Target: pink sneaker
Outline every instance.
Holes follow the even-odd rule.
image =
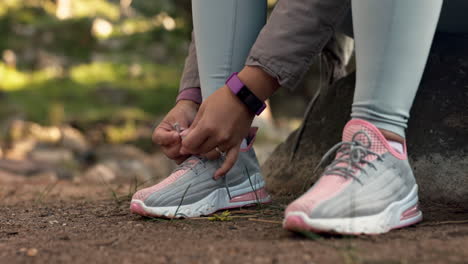
[[[133,213],[145,216],[172,218],[187,218],[213,214],[215,211],[266,203],[270,203],[271,199],[265,189],[265,185],[255,153],[252,147],[253,139],[251,139],[248,147],[241,150],[234,166],[223,178],[216,180],[212,179],[214,174],[221,164],[222,160],[208,160],[193,155],[175,169],[172,174],[161,182],[153,186],[140,190],[133,195],[130,209]]]
[[[337,153],[334,161],[326,167],[322,175],[313,187],[287,207],[283,224],[284,228],[293,231],[305,232],[309,231],[345,234],[381,234],[394,229],[412,225],[422,220],[422,214],[418,207],[418,187],[407,159],[406,146],[403,147],[402,153],[395,150],[376,127],[367,121],[357,119],[353,119],[345,126],[342,141],[325,154],[321,163],[336,151]]]

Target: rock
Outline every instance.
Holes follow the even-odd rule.
[[[61,135],[60,130],[56,127],[44,127],[34,123],[21,120],[14,120],[9,123],[7,142],[7,146],[4,151],[4,156],[9,159],[24,159],[31,150],[35,148],[37,144],[42,143],[53,144],[57,143],[60,139]]]
[[[75,161],[73,153],[70,149],[60,148],[36,148],[31,151],[28,156],[32,161],[39,162],[44,164],[57,165],[63,165],[66,163],[74,163]]]
[[[26,251],[26,255],[30,257],[34,257],[38,254],[38,250],[35,248],[31,248]]]
[[[88,182],[101,183],[108,183],[114,181],[117,177],[113,169],[104,164],[99,164],[94,166],[89,169],[83,174],[82,179],[83,179]]]
[[[142,160],[108,160],[93,167],[85,174],[85,178],[94,182],[131,182],[135,180],[138,182],[145,182],[152,179],[152,174],[150,168],[144,164]]]
[[[156,153],[152,155],[151,155],[149,159],[145,160],[145,163],[149,166],[150,166],[152,173],[152,178],[154,181],[158,181],[163,179],[169,176],[176,166],[175,162],[166,157],[163,153]]]
[[[83,180],[94,182],[125,182],[136,181],[139,183],[162,179],[168,176],[174,167],[171,161],[166,158],[161,154],[148,155],[135,147],[128,145],[107,145],[98,148],[96,151],[96,155],[98,162],[98,164],[89,169],[83,176]]]
[[[30,176],[30,182],[39,183],[43,184],[46,183],[53,183],[60,179],[61,178],[70,178],[59,174],[57,171],[51,170],[47,170],[49,171],[46,171],[34,174]]]
[[[95,152],[97,160],[119,160],[140,159],[144,159],[148,156],[143,151],[133,146],[129,145],[102,145],[97,148]]]
[[[28,175],[36,173],[43,170],[43,166],[39,163],[28,160],[14,160],[0,159],[0,170],[4,170],[17,174]]]
[[[63,147],[71,150],[76,153],[82,154],[88,152],[90,148],[88,143],[86,139],[82,133],[78,130],[74,128],[67,126],[60,128],[61,135],[60,144]]]
[[[125,160],[117,163],[113,163],[114,169],[119,171],[120,178],[125,178],[128,180],[136,180],[141,183],[141,182],[145,182],[155,178],[155,174],[153,173],[152,169],[148,163],[143,160]]]
[[[35,146],[34,144],[39,143],[45,145],[54,146],[59,145],[63,147],[79,153],[89,151],[89,144],[81,132],[76,129],[69,126],[58,127],[56,126],[42,126],[35,123],[18,120],[13,120],[9,126],[9,142],[13,149],[18,148],[26,142],[30,145],[29,149],[25,149],[26,152]]]
[[[37,140],[30,138],[26,139],[20,140],[14,142],[11,146],[11,147],[6,150],[4,154],[5,158],[15,160],[23,160],[31,150],[35,148],[37,144]]]
[[[24,175],[12,173],[7,171],[1,170],[0,171],[0,184],[16,183],[25,181],[26,179],[26,177]]]
[[[407,134],[408,152],[420,190],[419,197],[422,203],[454,204],[468,209],[468,169],[468,80],[466,76],[468,69],[468,38],[463,36],[438,33],[436,36],[423,78],[410,115]],[[295,143],[298,138],[299,130],[292,133],[285,142],[279,145],[262,167],[270,190],[274,193],[301,195],[317,178],[318,174],[312,174],[313,169],[326,151],[340,140],[343,126],[349,120],[352,100],[354,92],[355,77],[353,73],[330,87],[324,87],[316,104],[306,119],[303,133],[300,138],[298,148],[294,150]],[[293,151],[295,155],[291,159]]]
[[[53,144],[59,142],[59,141],[61,137],[61,132],[59,128],[54,126],[48,127],[39,125],[39,124],[34,123],[30,122],[26,122],[25,127],[26,125],[26,130],[24,136],[30,138],[32,138],[39,142]]]

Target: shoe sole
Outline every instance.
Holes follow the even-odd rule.
[[[255,185],[253,190],[248,179],[241,184],[228,188],[232,197],[230,200],[227,190],[224,188],[217,189],[201,200],[194,203],[180,206],[154,207],[146,206],[142,200],[131,200],[130,211],[143,216],[165,218],[186,218],[204,216],[212,214],[220,210],[224,210],[256,205],[257,204],[263,204],[271,202],[271,198],[264,188],[264,184],[263,180]],[[256,175],[251,177],[253,182]]]
[[[307,213],[301,212],[291,212],[286,215],[283,224],[283,228],[291,231],[300,232],[327,233],[349,235],[356,235],[365,234],[369,235],[386,233],[391,230],[400,228],[412,225],[422,221],[422,213],[418,207],[418,187],[416,184],[407,196],[403,199],[399,201],[391,203],[385,210],[376,215],[348,218],[317,219],[308,217]]]

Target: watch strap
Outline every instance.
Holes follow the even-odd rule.
[[[261,100],[253,93],[250,90],[238,77],[236,71],[227,79],[226,84],[233,93],[246,105],[249,110],[257,115],[257,116],[261,114],[266,107],[266,104]]]

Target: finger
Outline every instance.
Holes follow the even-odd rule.
[[[180,164],[186,160],[190,155],[181,155],[180,152],[180,145],[177,146],[169,147],[162,148],[164,154],[170,159],[176,162],[176,164]]]
[[[169,131],[174,130],[173,125],[169,122],[165,120],[164,120],[160,122],[159,125],[158,124],[154,130],[159,129],[163,129],[167,131]]]
[[[179,144],[171,146],[163,147],[162,146],[162,150],[165,155],[169,158],[173,160],[175,160],[181,157],[182,156],[186,156],[180,154],[180,146]]]
[[[239,150],[240,144],[238,144],[228,150],[227,155],[226,153],[226,158],[221,167],[216,171],[214,175],[214,179],[216,180],[228,173],[229,171],[234,165],[238,157]]]
[[[199,109],[196,115],[194,120],[193,121],[190,125],[191,128],[195,128],[198,124],[198,123],[201,119],[203,115],[204,111],[204,107],[203,104],[202,104]]]
[[[158,127],[154,132],[152,137],[153,141],[154,142],[159,145],[165,146],[178,143],[181,140],[179,135],[176,131],[172,130],[167,130],[163,128]]]
[[[214,139],[217,137],[212,136],[210,137],[198,147],[198,153],[207,153],[211,151],[215,150],[215,148],[221,143],[217,141],[219,140]]]
[[[209,160],[215,160],[219,158],[221,157],[219,156],[221,156],[219,152],[215,150],[213,150],[209,152],[203,154],[202,156],[208,159]]]
[[[200,151],[199,152],[199,147],[208,139],[209,135],[204,127],[200,125],[196,126],[198,127],[192,128],[191,127],[190,133],[187,134],[184,138],[182,142],[181,154],[195,154],[204,153]]]

